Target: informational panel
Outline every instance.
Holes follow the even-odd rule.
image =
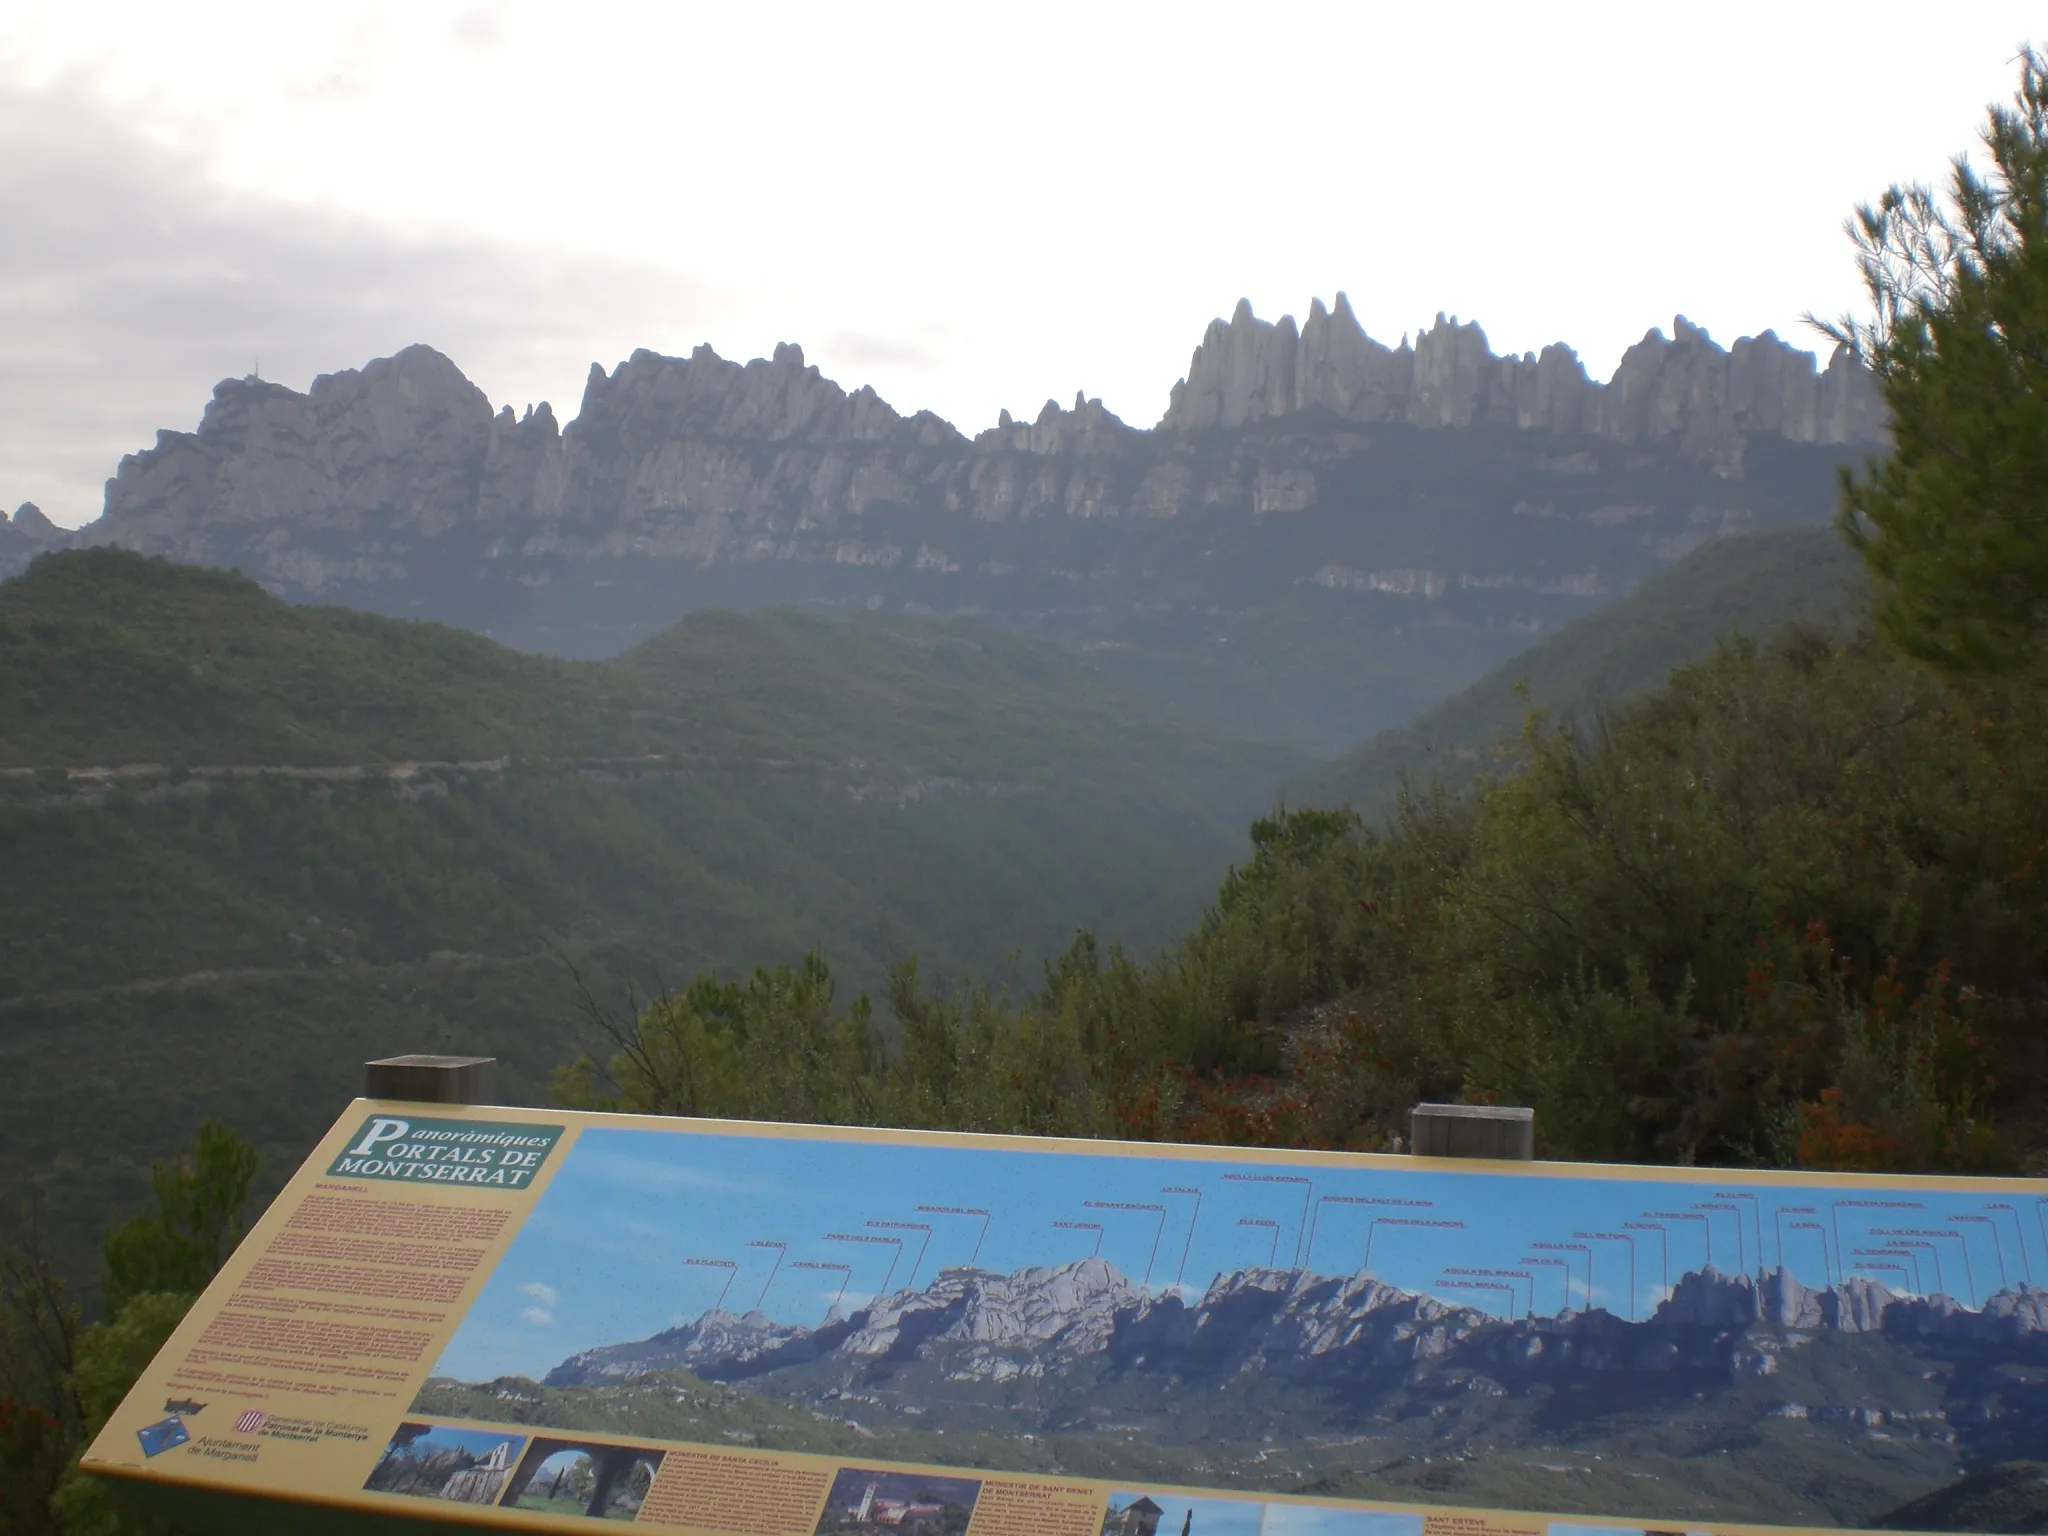
[[[727,1536],[1546,1536],[1785,1527],[2038,1530],[2048,1487],[2048,1183],[1517,1164],[793,1127],[356,1103],[243,1244],[94,1445],[86,1466],[119,1477],[514,1529],[577,1531],[604,1520]]]

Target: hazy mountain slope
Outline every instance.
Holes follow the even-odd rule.
[[[1450,788],[1462,788],[1495,759],[1491,749],[1516,740],[1531,706],[1558,720],[1590,720],[1603,709],[1659,686],[1675,668],[1709,654],[1718,640],[1737,631],[1763,638],[1796,623],[1838,629],[1861,611],[1864,578],[1860,562],[1831,529],[1756,532],[1719,540],[1691,554],[1628,597],[1581,619],[1512,658],[1402,729],[1388,731],[1288,785],[1290,803],[1351,805],[1373,816],[1390,809],[1403,772],[1420,788],[1436,778]]]
[[[2014,1533],[2048,1531],[2048,1463],[2035,1460],[2010,1462],[1975,1471],[1950,1486],[1908,1502],[1876,1523],[1892,1529]]]
[[[531,658],[460,630],[325,609],[287,607],[241,575],[95,551],[54,555],[0,588],[0,767],[223,763],[311,765],[498,756],[510,752],[583,752],[592,755],[650,749],[656,735],[640,727],[631,709],[613,710],[601,701],[594,668]]]
[[[506,1057],[512,1094],[531,1097],[573,1046],[574,997],[551,948],[650,978],[789,959],[821,943],[853,984],[873,985],[886,959],[914,951],[938,969],[998,970],[1014,949],[1028,966],[1086,924],[1146,946],[1190,923],[1295,756],[1227,740],[1160,712],[1038,641],[904,616],[700,615],[614,664],[527,657],[457,630],[283,604],[243,578],[101,549],[51,556],[0,589],[0,1064],[0,1179],[38,1175],[83,1232],[206,1112],[225,1113],[266,1147],[274,1176],[356,1087],[364,1053],[456,1046]],[[93,1085],[90,1124],[78,1114],[80,1079]]]

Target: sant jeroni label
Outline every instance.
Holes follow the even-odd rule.
[[[563,1126],[375,1115],[368,1117],[328,1169],[329,1176],[521,1189],[531,1183],[562,1134]]]

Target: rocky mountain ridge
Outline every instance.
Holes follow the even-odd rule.
[[[2013,1282],[1972,1308],[1946,1296],[1898,1294],[1864,1276],[1811,1288],[1781,1269],[1748,1276],[1703,1269],[1685,1276],[1638,1322],[1602,1308],[1509,1317],[1388,1284],[1368,1271],[1346,1276],[1262,1267],[1218,1275],[1202,1293],[1148,1292],[1097,1259],[1006,1274],[958,1268],[808,1329],[720,1312],[651,1339],[586,1351],[561,1362],[545,1380],[430,1381],[416,1410],[573,1425],[661,1434],[675,1404],[720,1392],[720,1423],[761,1449],[818,1450],[849,1434],[876,1458],[1334,1497],[1635,1516],[1662,1529],[1726,1521],[1930,1529],[1942,1523],[1887,1518],[1916,1498],[2038,1453],[2048,1421],[2048,1288]]]
[[[516,522],[525,517],[656,525],[611,550],[673,555],[767,557],[772,545],[722,550],[720,519],[798,501],[795,531],[905,498],[913,481],[932,477],[932,454],[961,458],[938,476],[945,508],[980,522],[1048,515],[1175,517],[1194,488],[1168,465],[1153,466],[1127,494],[1078,466],[1048,476],[985,467],[1009,455],[1084,462],[1222,427],[1307,415],[1438,429],[1493,426],[1636,445],[1676,445],[1684,456],[1738,479],[1751,435],[1833,446],[1883,441],[1883,405],[1865,371],[1841,349],[1819,373],[1814,358],[1765,333],[1724,350],[1682,316],[1629,349],[1609,384],[1596,384],[1562,343],[1520,358],[1494,356],[1479,325],[1447,318],[1393,350],[1367,336],[1340,292],[1333,311],[1315,301],[1307,327],[1259,321],[1241,300],[1230,322],[1213,321],[1155,430],[1142,433],[1081,394],[1069,410],[1049,399],[1031,424],[1003,419],[972,439],[929,411],[902,417],[867,385],[847,393],[788,343],[742,366],[701,345],[685,359],[639,350],[610,373],[593,362],[578,415],[564,430],[549,404],[497,411],[451,360],[425,345],[315,380],[305,395],[257,378],[222,381],[194,433],[160,432],[155,447],[124,457],[86,538],[197,558],[213,550],[192,525],[268,520],[290,502],[301,519],[347,523],[381,517],[427,538],[469,521]],[[829,450],[803,479],[753,473],[737,454],[690,450],[695,443],[808,445]],[[1277,472],[1252,486],[1254,512],[1313,495],[1312,481]],[[836,558],[894,564],[907,550],[834,549]],[[715,514],[684,531],[662,513],[701,509]]]
[[[1322,1382],[1386,1380],[1455,1363],[1500,1375],[1625,1369],[1705,1373],[1729,1380],[1775,1374],[1783,1352],[1821,1334],[1873,1334],[1899,1341],[1935,1339],[2048,1352],[2048,1289],[2021,1282],[1970,1310],[1947,1296],[1902,1296],[1861,1275],[1816,1290],[1781,1268],[1753,1277],[1704,1269],[1683,1276],[1650,1317],[1634,1323],[1600,1308],[1510,1319],[1390,1285],[1367,1271],[1339,1278],[1306,1271],[1256,1268],[1219,1276],[1199,1299],[1146,1293],[1100,1258],[1006,1274],[949,1268],[924,1290],[902,1290],[812,1329],[717,1310],[639,1343],[604,1346],[572,1355],[548,1373],[544,1384],[557,1387],[628,1380],[651,1371],[680,1368],[714,1380],[743,1380],[823,1360],[857,1374],[881,1362],[938,1359],[951,1379],[999,1382],[1061,1374],[1097,1358],[1123,1369],[1202,1379],[1239,1375]]]
[[[70,546],[74,535],[51,522],[34,502],[23,502],[11,516],[0,514],[0,577],[12,574],[22,568],[37,555],[46,551]]]
[[[1683,453],[1739,477],[1746,437],[1754,432],[1806,443],[1849,444],[1883,440],[1883,406],[1865,371],[1845,349],[1837,349],[1821,372],[1812,355],[1789,347],[1770,330],[1721,350],[1702,329],[1678,315],[1670,340],[1654,329],[1628,351],[1607,385],[1593,381],[1572,349],[1560,343],[1520,357],[1494,355],[1480,326],[1438,313],[1434,326],[1392,350],[1366,335],[1341,291],[1332,310],[1314,300],[1307,323],[1297,331],[1291,315],[1274,324],[1258,321],[1243,300],[1229,322],[1212,321],[1184,379],[1176,385],[1160,429],[1184,432],[1315,411],[1358,422],[1403,421],[1422,427],[1500,426],[1559,434],[1584,434],[1628,444],[1675,442]]]
[[[1478,326],[1445,319],[1396,349],[1367,338],[1342,296],[1300,328],[1238,312],[1211,326],[1160,424],[1140,431],[1084,395],[968,437],[931,413],[902,416],[868,387],[843,390],[790,345],[742,365],[701,346],[685,358],[638,351],[612,371],[593,364],[576,417],[564,426],[549,406],[495,409],[449,358],[424,345],[319,379],[304,393],[254,378],[223,381],[194,432],[168,432],[118,466],[100,520],[59,542],[112,543],[193,563],[239,566],[279,595],[456,623],[534,650],[612,655],[697,608],[789,603],[968,615],[1089,650],[1102,668],[1228,727],[1333,752],[1408,716],[1580,612],[1622,592],[1704,540],[1749,527],[1817,523],[1832,509],[1834,464],[1881,441],[1882,413],[1867,376],[1845,355],[1826,366],[1766,335],[1723,349],[1682,319],[1632,348],[1609,384],[1595,384],[1566,347],[1531,358],[1495,357]],[[0,532],[0,577],[51,544],[47,529],[18,517]]]

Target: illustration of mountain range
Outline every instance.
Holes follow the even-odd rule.
[[[1977,1507],[1958,1491],[2010,1480],[2048,1441],[2048,1287],[2013,1283],[1970,1308],[1945,1295],[1902,1295],[1861,1276],[1813,1289],[1782,1269],[1748,1277],[1704,1269],[1684,1275],[1651,1314],[1635,1323],[1601,1308],[1510,1319],[1358,1275],[1254,1267],[1218,1277],[1202,1295],[1148,1294],[1100,1259],[1004,1274],[960,1267],[810,1328],[720,1309],[646,1339],[578,1351],[536,1381],[431,1382],[420,1405],[474,1416],[703,1436],[702,1422],[748,1426],[725,1434],[787,1451],[838,1447],[851,1434],[875,1456],[959,1466],[1175,1481],[1190,1486],[1644,1518],[1880,1527],[1897,1511]],[[678,1420],[677,1404],[723,1393],[712,1420]]]
[[[1341,1279],[1299,1270],[1254,1268],[1219,1277],[1198,1301],[1148,1295],[1099,1258],[1002,1275],[968,1268],[947,1269],[924,1290],[903,1290],[814,1329],[718,1310],[641,1342],[600,1347],[570,1356],[544,1378],[551,1387],[628,1379],[648,1371],[681,1368],[710,1380],[738,1381],[826,1361],[858,1371],[914,1359],[945,1359],[948,1375],[963,1380],[1055,1375],[1097,1357],[1120,1369],[1209,1378],[1246,1373],[1302,1381],[1374,1381],[1422,1367],[1470,1366],[1515,1376],[1554,1371],[1719,1371],[1730,1377],[1773,1375],[1783,1354],[1819,1334],[1870,1334],[1900,1341],[1969,1343],[2048,1355],[2048,1289],[2024,1283],[1999,1292],[1973,1311],[1947,1296],[1901,1296],[1860,1275],[1816,1291],[1782,1268],[1755,1278],[1705,1269],[1684,1275],[1649,1319],[1633,1324],[1601,1308],[1515,1321],[1385,1284],[1367,1272]]]

